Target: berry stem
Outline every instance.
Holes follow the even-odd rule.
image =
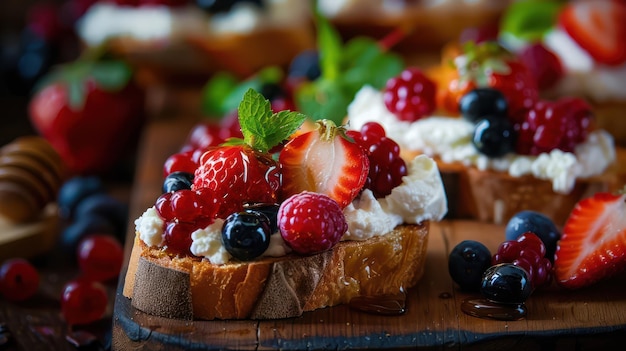
[[[318,128],[320,136],[320,140],[328,142],[333,141],[338,131],[339,131],[343,128],[337,126],[333,121],[324,119],[316,121],[316,124]]]

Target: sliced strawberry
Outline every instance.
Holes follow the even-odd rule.
[[[358,195],[365,183],[369,169],[369,162],[366,154],[357,144],[346,138],[344,128],[336,126],[331,120],[318,121],[319,128],[297,136],[288,143],[280,153],[279,162],[282,166],[283,178],[282,197],[286,198],[304,191],[310,191],[324,194],[338,202],[341,208],[346,207]]]
[[[610,276],[626,267],[626,195],[616,195],[608,193],[598,193],[593,196],[579,202],[572,212],[565,225],[561,239],[558,244],[555,256],[555,276],[557,281],[561,286],[572,289],[584,287]]]
[[[622,2],[605,0],[585,1],[572,2],[565,6],[559,18],[560,25],[572,38],[598,62],[609,65],[619,65],[626,62],[626,48],[624,44],[626,40],[626,3]]]

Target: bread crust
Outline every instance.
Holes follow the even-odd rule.
[[[136,235],[125,279],[123,295],[131,299],[134,307],[150,314],[168,318],[213,320],[211,319],[272,319],[294,317],[319,308],[349,303],[352,298],[360,296],[375,296],[398,293],[417,284],[424,272],[429,229],[429,221],[415,225],[404,224],[395,228],[392,232],[363,241],[342,241],[330,250],[310,256],[301,256],[294,254],[276,258],[268,257],[249,262],[232,262],[222,265],[215,265],[206,260],[189,257],[173,257],[161,249],[148,247]]]

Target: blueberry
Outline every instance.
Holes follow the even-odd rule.
[[[451,277],[463,290],[472,291],[478,291],[484,271],[491,265],[491,254],[487,247],[481,243],[473,240],[465,240],[456,245],[449,255],[448,266],[449,273]]]
[[[321,74],[319,59],[319,55],[318,50],[304,50],[295,57],[294,57],[290,64],[288,76],[291,78],[303,78],[309,81],[313,81],[318,78]]]
[[[516,142],[516,133],[512,125],[509,121],[506,116],[486,116],[477,122],[473,134],[472,141],[477,150],[481,153],[491,158],[500,157],[505,155],[510,152],[514,151]]]
[[[286,97],[286,92],[279,84],[271,82],[265,82],[260,86],[259,93],[268,100],[272,101],[277,99]]]
[[[89,214],[80,217],[63,229],[59,238],[59,243],[62,250],[66,253],[73,255],[75,254],[77,246],[82,239],[91,234],[108,234],[116,237],[116,227],[109,219],[97,214]]]
[[[99,193],[88,196],[77,204],[74,213],[75,221],[91,214],[95,214],[107,219],[115,226],[116,233],[121,237],[123,237],[126,230],[128,215],[128,206],[124,203],[110,195],[103,193]]]
[[[471,91],[466,94],[460,99],[459,106],[459,110],[464,118],[473,123],[477,123],[478,121],[486,116],[506,116],[507,114],[508,104],[506,99],[500,91],[490,88],[479,88]]]
[[[273,234],[278,231],[277,215],[280,205],[278,204],[265,204],[261,203],[259,204],[249,204],[245,206],[245,211],[248,212],[253,211],[261,213],[265,215],[268,219],[270,223],[270,229]]]
[[[520,304],[525,302],[532,292],[531,283],[527,272],[521,267],[508,263],[503,263],[489,267],[485,272],[482,279],[480,291],[484,297],[496,303],[511,304]]]
[[[506,240],[516,240],[522,233],[531,232],[537,235],[542,241],[546,249],[546,253],[545,257],[553,261],[558,241],[561,237],[561,233],[552,220],[544,214],[534,211],[527,210],[516,213],[509,221],[506,226],[505,233]]]
[[[253,211],[245,212],[232,213],[227,218],[224,223],[222,231],[222,239],[225,249],[234,257],[243,261],[249,261],[261,255],[269,246],[271,232],[269,220],[266,216],[258,212]]]
[[[73,218],[74,212],[77,205],[79,203],[85,198],[91,195],[99,193],[105,193],[105,188],[99,177],[93,176],[76,176],[66,181],[59,190],[57,198],[60,214],[63,218],[68,219]]]
[[[162,193],[173,192],[185,189],[191,189],[192,183],[193,185],[194,174],[186,172],[179,171],[170,173],[165,179],[162,186]]]
[[[196,0],[196,5],[205,11],[212,14],[223,13],[229,12],[235,4],[239,3],[243,3],[247,2],[258,6],[263,9],[264,5],[264,0]]]

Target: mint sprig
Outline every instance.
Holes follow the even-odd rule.
[[[276,113],[272,112],[270,102],[253,89],[248,89],[243,96],[238,108],[239,121],[242,131],[244,137],[243,142],[254,149],[265,153],[286,139],[298,130],[307,118],[307,116],[299,112],[283,111]]]

